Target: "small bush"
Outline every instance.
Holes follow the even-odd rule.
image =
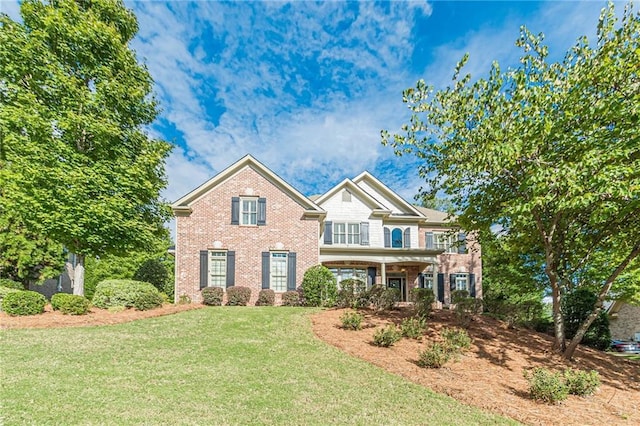
[[[22,283],[14,281],[10,279],[4,278],[0,278],[0,287],[9,288],[17,290],[25,290],[25,286]]]
[[[191,304],[192,301],[190,296],[184,294],[179,296],[178,303],[179,305],[190,304]]]
[[[362,321],[364,320],[364,316],[357,312],[353,311],[349,311],[344,313],[340,318],[341,322],[341,328],[348,330],[360,330],[362,327]]]
[[[529,384],[529,392],[532,399],[549,403],[553,403],[565,400],[568,395],[568,389],[560,373],[554,373],[542,368],[534,368],[532,372],[524,371],[524,376]]]
[[[379,285],[376,285],[370,290],[369,297],[370,302],[374,308],[378,311],[386,311],[390,310],[394,307],[396,302],[400,300],[400,292],[398,289],[390,288],[385,288]]]
[[[373,345],[381,347],[389,347],[401,339],[401,334],[395,325],[391,324],[383,328],[379,329],[374,333],[373,340]]]
[[[296,291],[288,291],[282,294],[282,306],[300,306],[300,294]]]
[[[223,300],[224,290],[219,287],[206,287],[201,290],[202,302],[204,305],[213,306],[221,306]]]
[[[594,370],[588,372],[579,370],[568,369],[564,371],[564,378],[569,394],[580,396],[593,395],[600,385],[600,380],[598,372]]]
[[[450,348],[451,353],[461,353],[469,349],[472,341],[468,334],[466,330],[454,328],[445,328],[440,332],[441,336],[444,340],[446,348]]]
[[[238,286],[234,286],[227,289],[227,306],[246,306],[250,300],[251,294],[251,289],[247,287]]]
[[[329,269],[322,265],[317,265],[310,268],[305,272],[301,286],[303,298],[303,303],[307,306],[321,306],[330,307],[335,305],[337,294],[337,286],[335,278]]]
[[[42,294],[32,291],[16,291],[7,293],[2,300],[2,310],[12,316],[18,316],[35,315],[43,313],[46,303],[46,299]]]
[[[470,297],[469,291],[465,290],[455,290],[451,292],[451,303],[455,304],[461,301]]]
[[[450,354],[445,345],[435,342],[430,347],[419,353],[419,358],[417,362],[418,366],[425,368],[441,368],[450,358]]]
[[[0,311],[1,309],[2,301],[6,294],[18,292],[23,290],[18,290],[13,288],[5,287],[0,286]]]
[[[94,306],[104,309],[114,306],[123,306],[127,308],[135,308],[139,310],[148,310],[162,305],[162,298],[158,290],[150,283],[124,279],[119,280],[107,280],[100,282],[97,286],[92,301]]]
[[[422,336],[426,328],[426,320],[422,317],[413,317],[411,318],[407,318],[402,321],[400,328],[402,336],[409,338],[416,339]]]
[[[414,304],[414,310],[417,316],[424,318],[428,317],[431,312],[432,306],[435,300],[435,295],[431,289],[421,288],[413,288],[410,294],[411,300]]]
[[[464,328],[468,328],[474,316],[481,311],[481,302],[478,300],[470,297],[457,299],[455,306],[455,311],[456,321],[457,325]]]
[[[89,312],[90,304],[89,300],[82,296],[64,293],[56,293],[51,298],[51,305],[54,310],[58,310],[64,314],[75,315],[84,315]]]
[[[275,293],[273,290],[269,289],[264,289],[259,292],[258,298],[256,302],[256,306],[273,306],[275,302]]]
[[[336,301],[336,306],[343,308],[356,308],[361,307],[359,301],[359,295],[366,291],[366,284],[362,280],[356,279],[347,279],[340,282],[340,290],[338,290]]]

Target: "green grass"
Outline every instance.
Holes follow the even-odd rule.
[[[245,308],[215,307],[112,326],[55,329],[5,330],[1,333],[0,358],[2,371],[0,395],[0,424],[74,425],[145,424],[305,424],[409,425],[414,424],[517,424],[512,421],[466,406],[343,353],[313,337],[306,309],[277,307]]]

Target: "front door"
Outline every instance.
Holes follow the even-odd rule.
[[[390,288],[398,289],[400,293],[400,301],[406,301],[406,295],[405,297],[406,290],[405,288],[406,286],[404,277],[388,277],[387,280],[387,287]]]

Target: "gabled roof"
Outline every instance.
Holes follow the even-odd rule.
[[[365,182],[382,194],[385,197],[396,204],[403,207],[406,212],[412,215],[414,215],[420,218],[424,218],[424,215],[412,205],[406,201],[400,196],[368,172],[364,171],[352,180],[357,185]],[[387,210],[388,206],[386,206]]]
[[[306,210],[305,214],[323,216],[326,212],[315,203],[297,190],[260,162],[250,155],[246,155],[198,187],[174,202],[171,207],[176,212],[190,212],[191,208],[190,205],[206,194],[220,184],[231,178],[245,168],[249,167],[259,174],[299,204]]]
[[[428,222],[437,223],[448,223],[453,222],[456,218],[450,217],[448,213],[437,210],[432,209],[418,206],[415,206],[417,210],[419,210],[423,215],[427,217]]]
[[[321,204],[333,196],[341,190],[347,190],[353,194],[370,207],[375,213],[390,214],[390,211],[382,204],[363,189],[357,185],[350,179],[346,178],[341,182],[314,200],[317,204]]]

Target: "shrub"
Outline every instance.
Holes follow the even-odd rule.
[[[227,289],[227,306],[246,306],[250,300],[251,294],[251,289],[247,287],[238,286],[234,286]]]
[[[152,284],[138,281],[121,279],[115,280],[106,280],[99,283],[96,288],[93,299],[94,306],[104,309],[114,306],[123,306],[127,308],[135,308],[141,310],[151,309],[162,305],[162,299],[158,291]]]
[[[400,292],[398,289],[390,288],[385,288],[381,285],[377,285],[372,287],[369,293],[369,298],[370,302],[377,311],[384,311],[391,310],[394,306],[396,302],[400,300]]]
[[[400,328],[402,336],[409,338],[416,339],[422,336],[426,328],[426,320],[422,317],[416,316],[418,317],[407,318],[402,321]]]
[[[579,288],[566,295],[562,301],[562,308],[564,315],[565,330],[567,339],[572,339],[575,335],[582,322],[587,318],[594,308],[597,301],[597,295],[590,290],[582,288]],[[609,347],[611,338],[609,327],[609,321],[607,313],[603,310],[593,322],[585,334],[581,343],[588,346],[601,350],[603,350]]]
[[[431,289],[421,288],[413,288],[410,294],[411,300],[414,304],[414,310],[417,316],[425,318],[431,313],[432,305],[435,300],[435,295]]]
[[[451,303],[455,304],[465,299],[469,298],[470,294],[467,290],[455,290],[451,292]]]
[[[34,315],[43,313],[46,303],[46,299],[42,294],[32,291],[28,291],[20,291],[10,292],[5,295],[2,301],[2,310],[12,316],[17,316]]]
[[[201,290],[202,300],[202,304],[210,306],[221,306],[223,300],[224,290],[219,287],[206,287]]]
[[[347,279],[340,282],[340,289],[337,293],[336,304],[338,307],[345,308],[349,307],[354,308],[361,307],[359,301],[359,295],[366,291],[366,284],[362,281],[358,279]]]
[[[22,283],[14,281],[10,279],[4,278],[0,278],[0,287],[9,288],[17,290],[25,290],[25,286]]]
[[[568,395],[568,389],[566,385],[563,381],[561,373],[553,373],[543,368],[534,368],[532,372],[524,371],[523,374],[529,385],[529,392],[532,399],[549,403],[553,403],[565,400]]]
[[[56,293],[51,298],[51,305],[54,310],[58,310],[64,314],[75,315],[84,315],[89,312],[90,304],[89,300],[82,296],[64,293]]]
[[[21,291],[23,290],[18,290],[13,288],[5,287],[0,286],[0,311],[1,309],[1,304],[3,299],[7,294]]]
[[[593,395],[600,385],[600,380],[598,372],[594,370],[588,372],[579,370],[568,369],[564,371],[564,378],[569,394],[580,396]]]
[[[353,311],[349,311],[344,313],[340,318],[341,322],[341,328],[348,330],[360,330],[362,327],[362,321],[364,320],[364,316],[357,312]]]
[[[161,292],[165,292],[169,279],[169,273],[166,266],[159,259],[149,259],[142,263],[133,276],[133,280],[151,283],[155,287]]]
[[[179,295],[178,304],[182,305],[187,304],[191,304],[192,301],[189,295],[184,294],[180,296]]]
[[[391,324],[383,328],[379,329],[374,333],[373,340],[373,345],[381,347],[389,347],[396,343],[401,338],[401,334],[395,325]]]
[[[464,328],[468,328],[472,320],[474,315],[481,311],[481,302],[474,298],[468,297],[466,298],[457,299],[455,306],[455,311],[456,321],[457,325]]]
[[[296,291],[288,291],[282,294],[282,306],[299,306],[300,304],[300,294]]]
[[[275,302],[275,293],[273,290],[269,289],[264,289],[259,292],[258,298],[256,304],[256,306],[273,306]]]
[[[469,349],[472,341],[468,334],[466,330],[454,328],[445,328],[440,332],[441,336],[444,340],[446,347],[450,349],[450,352],[455,353],[461,353]]]
[[[334,306],[336,301],[337,291],[337,286],[335,278],[329,269],[322,265],[317,265],[310,268],[305,272],[301,286],[303,299],[303,303],[307,306]]]
[[[419,353],[419,358],[417,362],[418,366],[425,368],[441,368],[450,358],[450,354],[446,347],[442,344],[435,342],[430,347]]]

